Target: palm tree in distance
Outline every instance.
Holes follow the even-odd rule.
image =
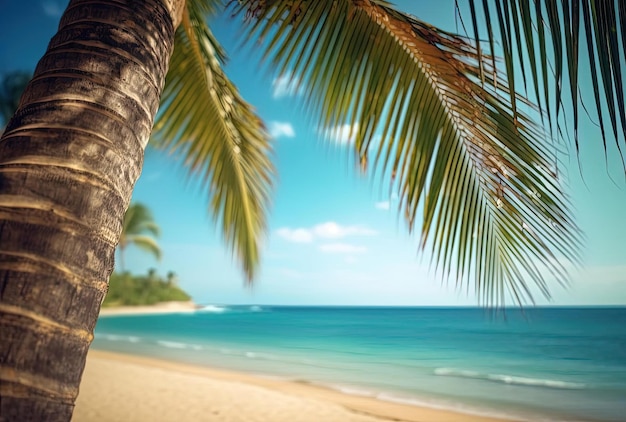
[[[166,282],[168,286],[177,286],[178,282],[178,277],[175,272],[169,270],[166,276]]]
[[[123,225],[118,244],[120,260],[120,268],[121,272],[125,272],[125,265],[124,254],[126,247],[132,244],[141,249],[153,255],[159,261],[161,257],[161,250],[155,238],[159,236],[160,232],[159,226],[155,223],[151,211],[144,205],[139,203],[135,203],[130,205],[125,214]]]
[[[303,90],[307,110],[329,134],[346,124],[354,129],[352,148],[361,170],[376,169],[380,178],[399,193],[399,210],[410,230],[419,227],[423,246],[432,248],[434,260],[443,273],[459,283],[474,279],[481,303],[503,304],[508,295],[520,303],[531,300],[531,283],[547,296],[546,273],[565,283],[568,261],[578,261],[579,234],[556,172],[550,139],[529,113],[535,104],[517,92],[520,84],[533,91],[550,133],[563,133],[565,109],[561,98],[569,92],[573,127],[577,135],[579,49],[585,46],[602,137],[624,145],[624,5],[610,1],[537,2],[484,1],[481,8],[468,0],[473,37],[461,37],[431,26],[381,0],[328,0],[290,1],[242,0],[232,3],[230,13],[245,16],[244,29],[279,75],[290,74]],[[255,274],[274,174],[271,143],[263,124],[222,71],[225,55],[206,23],[222,4],[216,0],[71,0],[58,29],[0,140],[0,395],[0,414],[7,420],[69,420],[123,225],[123,220],[160,104],[154,143],[181,156],[194,176],[202,180],[209,196],[209,207],[250,282]],[[494,45],[503,46],[504,66],[496,63]],[[523,68],[522,85],[513,69]]]

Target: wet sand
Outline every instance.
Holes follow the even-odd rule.
[[[377,422],[388,421],[421,422],[495,422],[499,419],[383,401],[375,398],[349,395],[334,390],[303,383],[281,380],[249,374],[176,363],[143,357],[92,350],[89,354],[73,419],[77,422],[148,421],[283,422]]]

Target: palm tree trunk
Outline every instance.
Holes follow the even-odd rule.
[[[114,254],[133,187],[141,171],[143,156],[159,101],[173,45],[174,30],[184,0],[72,0],[61,20],[60,25],[22,98],[20,107],[0,140],[0,413],[1,421],[70,420],[93,331],[114,263]]]

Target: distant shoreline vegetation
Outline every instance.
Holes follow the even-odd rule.
[[[169,272],[165,278],[158,275],[155,270],[149,270],[146,275],[133,275],[128,272],[118,273],[113,273],[110,278],[109,289],[104,301],[101,307],[133,306],[152,305],[163,302],[178,301],[190,301],[191,297],[178,286],[176,277],[173,272]]]

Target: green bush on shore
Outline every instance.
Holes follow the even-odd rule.
[[[169,273],[165,279],[156,274],[155,270],[150,270],[147,275],[141,276],[133,275],[128,272],[120,273],[113,273],[110,278],[109,288],[108,293],[103,303],[102,307],[152,305],[160,302],[175,301],[188,301],[192,298],[176,285],[175,277],[173,273]]]

